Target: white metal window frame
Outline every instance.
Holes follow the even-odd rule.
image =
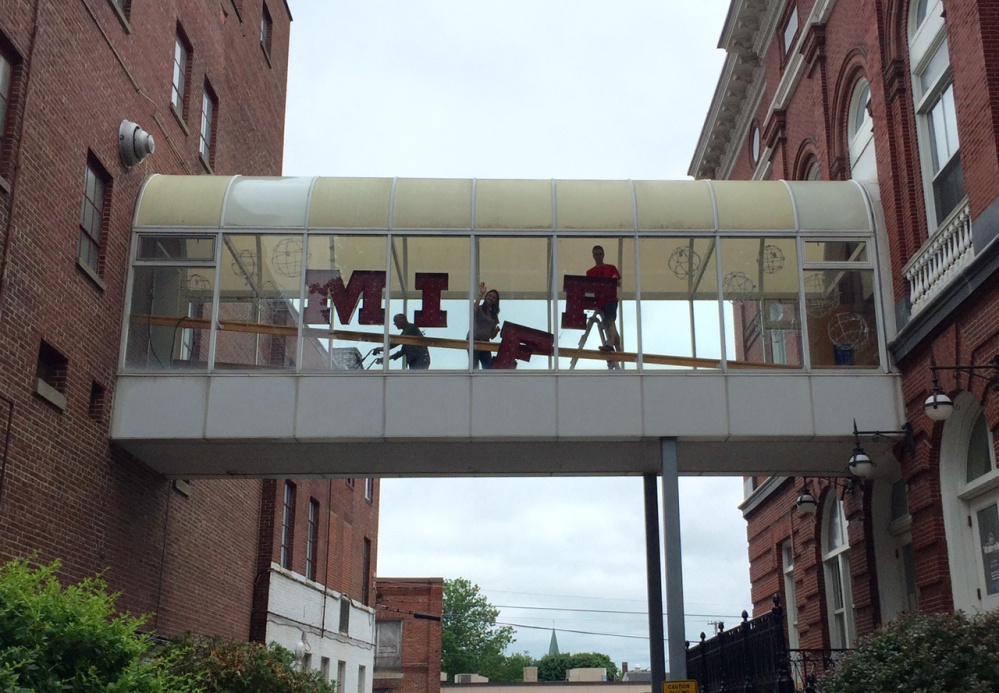
[[[825,581],[826,602],[831,646],[835,649],[843,649],[851,647],[856,639],[855,620],[850,569],[850,548],[847,530],[847,523],[843,509],[843,502],[833,493],[827,498],[823,514],[822,539],[822,558]],[[834,545],[830,538],[830,531],[835,522],[840,542]]]
[[[917,125],[917,138],[920,155],[924,192],[924,198],[930,235],[947,219],[937,217],[934,181],[954,157],[959,155],[960,147],[954,123],[954,145],[946,161],[937,161],[937,154],[931,129],[931,113],[941,101],[948,89],[953,88],[943,12],[943,0],[928,0],[925,4],[925,17],[919,22],[920,3],[914,3],[910,12],[909,25],[909,45],[912,86]],[[930,83],[924,85],[924,79],[933,65],[933,59],[939,56],[948,58],[946,66],[940,67]]]

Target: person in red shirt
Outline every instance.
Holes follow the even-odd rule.
[[[617,280],[612,294],[602,297],[598,301],[598,307],[605,326],[607,337],[607,343],[599,348],[603,351],[611,351],[620,350],[620,337],[616,325],[618,307],[617,288],[621,283],[621,275],[616,266],[604,263],[604,249],[599,245],[595,245],[592,250],[595,266],[586,271],[586,276],[593,277],[613,278]]]

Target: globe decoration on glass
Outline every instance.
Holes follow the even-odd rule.
[[[836,315],[829,322],[827,329],[827,334],[834,347],[835,365],[855,365],[855,352],[869,341],[869,328],[863,316],[853,311]]]
[[[201,274],[196,273],[192,273],[183,280],[182,285],[189,293],[211,293],[211,282]]]
[[[256,254],[252,251],[248,249],[244,249],[237,254],[235,259],[231,264],[231,268],[234,274],[238,276],[242,276],[247,283],[250,283],[252,276],[256,274],[257,265]]]
[[[301,238],[286,238],[277,243],[272,253],[271,262],[276,273],[282,276],[292,278],[301,276],[303,252],[303,242]]]
[[[679,279],[689,279],[695,276],[700,269],[701,259],[699,255],[691,248],[683,246],[679,246],[673,251],[668,259],[667,264],[670,271]]]
[[[756,285],[748,275],[740,271],[734,271],[725,275],[722,283],[725,297],[734,300],[748,300],[756,291]]]
[[[762,249],[758,260],[762,271],[767,274],[775,274],[783,269],[785,262],[785,257],[783,252],[778,246],[772,245],[765,245]]]
[[[818,319],[824,317],[834,310],[839,303],[835,287],[826,288],[825,276],[821,273],[811,273],[804,279],[805,295],[805,302],[806,312],[810,317]]]

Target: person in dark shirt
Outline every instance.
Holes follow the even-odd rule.
[[[616,266],[604,263],[604,249],[599,245],[595,245],[592,250],[592,255],[595,265],[586,272],[586,276],[608,278],[617,280],[612,293],[599,299],[597,309],[600,313],[607,333],[607,343],[598,348],[602,351],[611,351],[620,350],[621,345],[620,338],[616,325],[618,306],[617,288],[621,283],[621,275]]]
[[[430,357],[428,348],[424,346],[404,344],[388,357],[392,360],[404,358],[409,369],[428,369],[430,365]],[[401,330],[401,335],[415,337],[425,337],[420,329],[408,321],[405,314],[394,315],[393,322],[396,328]],[[379,347],[373,353],[380,354],[383,348]]]

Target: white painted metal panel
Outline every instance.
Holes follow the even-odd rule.
[[[299,440],[311,440],[380,438],[383,434],[384,383],[382,378],[368,375],[354,376],[340,375],[336,377],[325,376],[303,377],[299,379],[295,424],[295,437]]]
[[[467,375],[439,376],[421,373],[413,373],[386,377],[385,426],[385,436],[393,438],[432,438],[436,437],[453,438],[468,438],[470,429],[470,395]]]
[[[146,377],[138,376],[118,379],[116,386],[111,429],[111,439],[144,438],[154,439],[165,438],[202,439],[204,434],[209,379],[203,376],[162,376]]]
[[[643,382],[643,407],[644,435],[655,437],[673,437],[681,434],[694,437],[728,435],[728,414],[725,376],[718,374],[678,374],[665,376],[646,377]]]
[[[515,437],[542,438],[552,436],[556,428],[557,400],[556,375],[510,375],[495,373],[471,378],[471,437]]]
[[[735,436],[756,436],[813,435],[814,430],[811,416],[809,378],[798,375],[749,374],[734,378],[727,379],[729,409],[730,433]]]
[[[208,413],[206,419],[206,434],[209,439],[255,438],[292,438],[294,434],[294,418],[296,403],[296,377],[215,376],[211,378],[211,383],[208,393]]]
[[[851,433],[854,418],[860,430],[876,430],[889,431],[898,430],[905,419],[901,393],[901,379],[897,376],[863,376],[837,373],[811,376],[813,395],[813,407],[817,435],[841,435]]]
[[[609,377],[605,374],[575,375],[560,375],[558,379],[558,435],[562,438],[620,438],[637,437],[642,434],[641,385],[641,376],[620,373]]]

